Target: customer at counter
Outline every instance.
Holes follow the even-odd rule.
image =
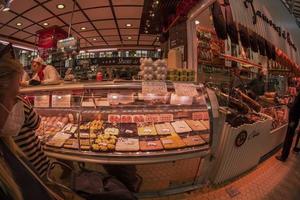
[[[60,78],[60,76],[56,69],[52,66],[50,65],[46,65],[41,57],[38,57],[32,60],[32,70],[34,73],[33,77],[32,78],[28,83],[30,84],[28,85],[50,84],[54,84],[59,82]]]
[[[279,160],[283,162],[288,158],[290,151],[290,150],[292,146],[293,140],[297,127],[299,123],[300,115],[300,91],[294,101],[293,105],[291,106],[289,114],[289,121],[288,128],[284,142],[283,147],[283,149],[281,155],[276,157]],[[299,152],[300,150],[298,147],[297,149],[297,141],[293,150],[295,152]]]
[[[256,99],[260,96],[264,95],[265,91],[265,88],[264,75],[262,70],[259,70],[257,77],[258,78],[253,79],[248,85],[248,89],[250,90],[250,95],[252,99]]]

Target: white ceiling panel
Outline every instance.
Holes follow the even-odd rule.
[[[93,21],[93,23],[96,27],[98,29],[115,29],[116,27],[115,21],[113,20],[105,20],[103,21]]]
[[[5,26],[1,28],[0,31],[1,34],[9,36],[19,30],[17,30],[17,29],[6,26]]]
[[[139,33],[139,29],[121,29],[120,27],[120,33],[123,35],[138,35]]]
[[[73,10],[73,1],[71,0],[52,0],[44,4],[46,8],[47,7],[50,10],[57,15],[65,13],[70,12]],[[62,4],[66,6],[65,7],[64,9],[58,9],[57,6],[58,4]],[[75,10],[79,9],[76,6],[75,5]]]
[[[72,28],[79,32],[82,32],[94,30],[94,29],[91,23],[87,22],[83,23],[72,25]],[[81,28],[86,28],[85,30],[81,30]]]
[[[8,24],[11,26],[19,29],[23,29],[25,27],[32,25],[32,22],[29,21],[22,17],[19,17],[15,19]],[[21,23],[22,24],[21,26],[17,26],[17,23]]]
[[[143,7],[114,7],[115,12],[117,19],[126,18],[135,18],[140,19],[142,15]]]
[[[77,1],[81,7],[83,9],[97,7],[105,6],[109,6],[109,4],[108,0],[77,0]]]
[[[24,30],[33,34],[42,29],[40,26],[36,25],[33,25],[25,29]]]
[[[111,29],[109,30],[100,30],[98,31],[102,34],[100,35],[107,36],[118,35],[118,33],[117,29]]]
[[[18,3],[17,2],[17,1],[12,2],[10,9],[15,12],[20,13],[21,13],[37,5],[34,0],[22,0],[22,4]]]
[[[6,23],[15,17],[16,17],[16,15],[10,12],[0,12],[0,23]]]
[[[144,4],[144,0],[112,0],[114,6],[115,5],[142,5]]]
[[[47,10],[41,7],[37,7],[25,13],[24,16],[37,22],[40,21],[44,20],[48,18],[53,17],[53,15],[47,11]]]
[[[129,28],[139,28],[140,26],[140,20],[117,20],[117,21],[119,28],[127,28],[126,24],[127,26],[127,24],[131,24],[131,27]]]
[[[96,37],[100,35],[96,32],[98,31],[85,31],[87,32],[83,32],[79,33],[84,37],[87,38],[92,37]]]
[[[113,19],[113,16],[110,8],[98,8],[96,9],[91,9],[85,10],[85,12],[93,22],[93,20],[106,19]]]
[[[73,17],[72,23],[74,23],[74,24],[88,21],[86,17],[83,15],[81,11],[76,11],[78,12],[74,12]],[[60,16],[60,18],[66,22],[68,25],[71,21],[71,19],[72,13],[68,13],[70,14],[65,14]]]
[[[120,40],[120,37],[118,36],[104,36],[104,39],[107,41],[116,41]]]
[[[31,35],[25,32],[21,31],[19,32],[18,32],[15,34],[11,36],[18,39],[23,39],[28,37],[31,36]]]

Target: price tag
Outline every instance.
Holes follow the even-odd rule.
[[[34,99],[34,107],[44,108],[48,108],[50,105],[49,106],[50,100],[49,95],[42,95],[38,96],[35,96]]]
[[[163,95],[167,93],[167,86],[165,82],[157,81],[149,81],[145,82],[142,82],[142,93],[145,94],[158,94]]]
[[[195,85],[194,84],[186,83],[174,83],[175,93],[179,96],[190,96],[192,97],[197,96],[199,95]]]
[[[66,95],[60,94],[62,95],[58,94],[54,94],[56,95],[52,95],[52,107],[61,108],[67,107],[71,107],[71,94]]]

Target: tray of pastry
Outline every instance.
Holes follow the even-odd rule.
[[[103,133],[105,134],[116,135],[114,136],[119,135],[120,131],[120,125],[116,123],[107,123],[104,125],[104,129]]]
[[[157,151],[162,150],[164,149],[159,137],[150,137],[148,138],[140,138],[139,144],[141,152],[142,151]]]
[[[69,134],[67,134],[60,132],[58,133],[52,137],[49,141],[46,142],[46,145],[54,147],[63,147],[64,144],[66,140],[67,140],[72,136]]]
[[[170,135],[175,133],[175,131],[171,124],[166,122],[166,123],[155,124],[156,132],[157,130],[158,135]]]
[[[186,146],[184,142],[179,136],[174,134],[174,135],[163,137],[160,138],[160,140],[162,144],[165,149],[173,149],[182,148]]]
[[[183,135],[180,135],[182,139],[186,146],[194,146],[203,145],[207,143],[199,134],[187,134]]]
[[[117,136],[105,133],[106,134],[102,134],[98,135],[96,139],[92,145],[92,151],[101,152],[114,151],[116,147]]]
[[[153,123],[139,123],[138,125],[137,123],[138,131],[138,135],[141,136],[150,136],[157,135],[157,133],[155,127]]]
[[[176,121],[171,123],[171,124],[173,127],[176,133],[184,133],[191,132],[192,130],[185,121],[181,120],[180,121]]]
[[[204,125],[205,124],[200,121],[202,120],[185,120],[185,121],[188,125],[193,131],[206,131],[209,129]]]
[[[118,138],[116,145],[116,151],[125,152],[134,152],[139,151],[139,139],[135,138],[127,138],[122,137]]]
[[[137,129],[137,124],[133,123],[123,123],[125,124],[120,124],[120,136],[123,137],[136,137],[138,136]]]

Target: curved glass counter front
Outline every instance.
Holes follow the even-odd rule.
[[[211,108],[208,96],[204,87],[192,84],[182,84],[158,82],[103,82],[101,83],[82,83],[32,87],[22,89],[21,92],[24,97],[31,101],[35,108],[42,118],[40,126],[36,133],[43,142],[45,151],[50,157],[85,162],[119,164],[140,164],[164,162],[205,156],[209,153],[212,135]]]

